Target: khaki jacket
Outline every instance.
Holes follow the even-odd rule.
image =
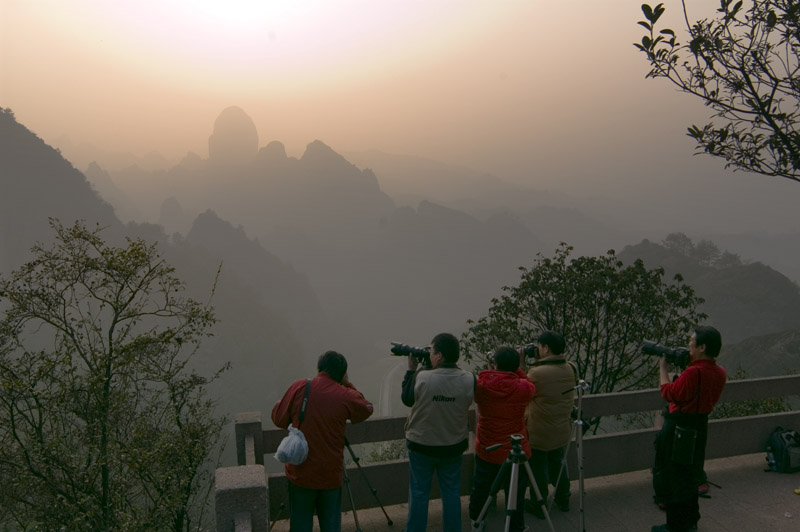
[[[526,424],[531,448],[542,451],[554,450],[567,445],[571,434],[572,423],[571,414],[573,409],[576,380],[576,373],[573,367],[563,356],[559,355],[538,360],[528,372],[528,377],[535,386],[537,392],[525,410]]]

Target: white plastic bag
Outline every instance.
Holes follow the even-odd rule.
[[[308,443],[303,433],[298,429],[290,425],[288,428],[289,434],[282,439],[274,456],[279,462],[286,463],[293,465],[300,465],[307,459],[308,453]]]

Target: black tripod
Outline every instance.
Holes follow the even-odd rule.
[[[517,510],[517,504],[519,473],[520,464],[524,464],[530,485],[537,498],[537,503],[541,506],[551,532],[555,532],[549,513],[536,483],[531,469],[521,445],[523,438],[522,434],[511,434],[510,439],[512,448],[491,486],[490,493],[478,517],[475,522],[482,524],[489,507],[499,490],[506,471],[511,468],[509,489],[508,490],[505,526],[505,532],[509,532],[512,514]],[[486,448],[487,451],[493,451],[500,448],[505,444],[501,443]]]
[[[360,465],[360,459],[354,452],[347,439],[345,439],[345,445],[353,461],[356,465],[363,479],[382,510],[387,520],[387,525],[392,526],[393,522],[389,517],[377,494],[377,490],[372,486]],[[350,485],[350,479],[347,472],[346,463],[343,469],[343,480],[348,494],[357,532],[362,532],[359,522],[352,492]]]
[[[581,532],[585,532],[584,493],[584,474],[583,451],[583,434],[586,429],[585,424],[582,418],[582,400],[584,393],[589,390],[589,385],[585,381],[581,379],[576,386],[563,392],[565,394],[573,390],[577,391],[578,397],[577,416],[573,424],[573,432],[566,447],[562,458],[561,467],[556,481],[554,485],[557,487],[567,469],[567,461],[574,434],[576,445],[578,470],[579,474],[579,524]],[[548,510],[552,504],[552,500],[547,506]]]

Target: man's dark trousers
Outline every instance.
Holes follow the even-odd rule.
[[[320,490],[308,489],[296,486],[289,481],[290,525],[292,532],[312,532],[314,512],[317,514],[321,532],[341,532],[341,527],[342,504],[341,499],[341,487],[329,490]]]

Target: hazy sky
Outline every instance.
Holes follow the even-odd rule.
[[[226,106],[239,105],[256,122],[262,146],[275,139],[284,142],[290,155],[299,157],[308,143],[318,138],[339,152],[373,149],[455,162],[514,181],[542,184],[617,186],[635,180],[646,194],[662,186],[663,176],[683,175],[689,183],[697,173],[723,173],[721,161],[692,156],[693,142],[684,136],[687,125],[705,120],[709,110],[661,80],[644,80],[648,65],[631,44],[642,37],[640,0],[494,0],[278,0],[139,0],[135,2],[104,0],[0,0],[0,106],[13,108],[19,121],[50,142],[65,134],[75,143],[88,142],[104,149],[142,154],[155,149],[176,160],[190,149],[204,157],[214,120]],[[678,20],[680,1],[667,0],[667,19]],[[739,173],[732,183],[764,178]],[[690,2],[711,11],[715,2]],[[782,184],[769,184],[778,194],[788,188]]]

